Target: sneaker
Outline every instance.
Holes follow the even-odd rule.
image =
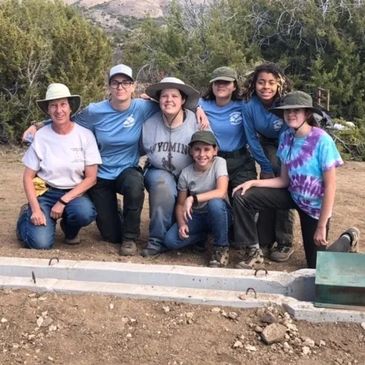
[[[65,236],[64,242],[68,245],[76,245],[80,244],[81,240],[80,241],[79,235],[77,235],[73,238],[68,238]],[[65,232],[65,230],[63,218],[60,222],[61,231],[62,230],[64,234]]]
[[[264,258],[262,250],[260,248],[252,247],[248,247],[245,252],[244,255],[244,259],[237,264],[235,268],[244,269],[251,269],[255,267],[256,265],[264,263]]]
[[[350,236],[351,242],[351,247],[349,252],[353,252],[354,253],[358,252],[358,244],[360,236],[360,232],[358,228],[354,227],[352,227],[348,229],[341,234],[340,237],[344,235],[346,235]]]
[[[269,255],[270,260],[278,262],[284,262],[288,260],[294,252],[294,248],[290,246],[286,246],[278,244],[274,245],[270,251],[270,257]]]
[[[150,241],[146,244],[148,245],[142,250],[141,255],[144,257],[152,257],[160,254],[167,251],[166,247],[159,243]]]
[[[133,256],[137,254],[137,247],[135,241],[131,240],[126,240],[125,242],[124,240],[120,247],[119,254],[122,256]]]
[[[78,235],[77,236],[71,239],[69,238],[65,238],[64,242],[69,245],[76,245],[80,244],[81,241]]]
[[[209,261],[208,266],[217,268],[218,267],[225,267],[228,265],[229,259],[229,248],[227,247],[214,247],[213,250],[212,255]]]

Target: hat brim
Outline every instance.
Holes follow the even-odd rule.
[[[307,109],[314,113],[316,113],[322,116],[323,116],[323,114],[321,110],[317,108],[313,107],[306,106],[300,105],[284,105],[286,106],[281,106],[269,109],[269,111],[278,116],[282,118],[283,116],[284,110],[293,109]]]
[[[79,109],[81,105],[81,97],[78,95],[71,95],[69,96],[65,96],[69,101],[69,102],[71,109],[71,115],[75,114]],[[47,115],[49,115],[48,110],[48,103],[53,100],[61,99],[63,98],[58,97],[56,97],[58,98],[37,100],[36,102],[40,110],[46,114]]]
[[[236,81],[236,79],[232,77],[224,76],[219,76],[221,77],[217,77],[210,80],[210,83],[212,83],[216,81],[227,81],[232,82]]]
[[[184,107],[191,110],[195,109],[198,103],[199,97],[199,92],[189,85],[170,82],[161,82],[159,83],[153,84],[147,87],[145,93],[150,97],[158,101],[160,92],[165,89],[177,89],[181,91],[186,95],[186,99],[184,105]]]
[[[122,75],[127,77],[132,81],[134,82],[135,80],[129,75],[125,73],[119,72],[117,73],[116,73],[109,77],[109,82],[110,84],[111,79],[116,76],[118,75]]]

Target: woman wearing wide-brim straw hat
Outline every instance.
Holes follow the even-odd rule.
[[[147,87],[146,93],[149,97],[158,101],[161,110],[146,121],[143,126],[142,139],[142,145],[148,159],[148,166],[145,172],[145,186],[149,193],[150,216],[149,237],[146,248],[142,251],[142,256],[154,256],[166,250],[163,244],[166,232],[173,224],[175,220],[174,210],[177,196],[177,180],[182,169],[189,165],[192,161],[189,151],[189,144],[191,136],[200,128],[195,115],[191,110],[198,104],[199,92],[176,77],[165,77],[159,82]]]
[[[249,247],[258,246],[258,234],[255,222],[255,213],[268,209],[296,209],[299,214],[306,260],[309,268],[315,268],[317,251],[326,249],[332,251],[356,251],[360,232],[355,228],[351,228],[342,233],[338,240],[331,245],[327,241],[328,230],[334,204],[336,183],[336,168],[343,164],[341,157],[332,138],[323,130],[317,127],[317,124],[313,117],[313,113],[321,111],[314,108],[311,96],[301,91],[294,91],[284,97],[281,104],[270,110],[284,119],[288,129],[281,134],[278,149],[278,153],[281,163],[281,171],[280,176],[274,178],[248,181],[238,186],[234,191],[233,210],[236,223],[235,230],[236,236]]]
[[[71,117],[80,107],[81,99],[79,95],[72,95],[66,85],[58,83],[49,84],[45,98],[37,101],[38,107],[51,118],[51,123],[39,132],[26,152],[23,158],[25,169],[23,177],[24,189],[29,203],[22,207],[17,226],[17,235],[27,248],[46,249],[51,249],[55,241],[55,231],[57,220],[61,219],[61,227],[65,236],[65,244],[78,244],[80,240],[78,234],[81,228],[91,223],[96,218],[96,210],[90,198],[84,193],[96,183],[97,167],[102,162],[95,138],[92,132],[72,122]],[[42,189],[37,191],[33,179],[37,176],[37,184],[42,183]]]

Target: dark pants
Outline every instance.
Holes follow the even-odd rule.
[[[293,240],[293,227],[295,218],[295,214],[293,210],[266,210],[264,211],[260,211],[259,217],[257,222],[257,226],[260,246],[264,247],[268,246],[269,247],[276,242],[281,246],[291,247]],[[277,140],[265,138],[261,135],[260,140],[261,144],[266,156],[271,161],[275,176],[280,176],[280,161],[276,155],[278,144]]]
[[[299,212],[304,247],[307,264],[309,268],[315,268],[317,251],[322,249],[314,244],[314,234],[317,227],[318,221],[305,213],[294,203],[287,189],[261,188],[251,188],[242,196],[239,190],[235,195],[233,201],[233,211],[235,222],[234,228],[235,236],[235,241],[243,247],[255,245],[259,243],[258,231],[255,222],[255,217],[256,213],[268,209],[295,209]],[[329,220],[327,223],[327,235],[329,227]]]
[[[219,151],[218,155],[226,160],[229,179],[229,187],[228,189],[229,197],[231,197],[232,190],[237,186],[242,183],[257,178],[257,174],[254,160],[247,149],[245,147],[237,151],[229,152]]]
[[[109,180],[98,178],[97,183],[89,192],[91,198],[96,208],[97,214],[96,222],[103,239],[110,242],[119,243],[124,240],[134,240],[139,236],[140,228],[141,215],[144,199],[144,190],[143,177],[138,168],[128,168],[121,173],[115,180]],[[123,194],[123,219],[121,219],[118,209],[117,193]]]

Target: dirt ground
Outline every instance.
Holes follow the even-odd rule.
[[[228,308],[215,308],[174,303],[127,300],[114,297],[44,294],[13,290],[1,290],[0,295],[0,364],[217,364],[296,364],[300,365],[323,364],[365,364],[365,324],[314,324],[290,319],[277,307],[261,310],[243,310]],[[24,151],[18,148],[1,147],[0,152],[0,161],[2,169],[0,189],[0,256],[8,256],[49,258],[56,255],[61,259],[113,261],[154,264],[206,265],[206,256],[187,250],[167,253],[155,258],[145,259],[139,256],[126,258],[118,256],[118,246],[101,241],[95,223],[81,232],[82,243],[76,247],[64,246],[60,232],[54,249],[50,251],[25,250],[16,239],[14,228],[20,205],[25,202],[21,180],[22,170],[21,157]],[[337,195],[330,236],[333,240],[348,226],[356,226],[365,233],[364,205],[365,201],[365,163],[348,162],[338,170]],[[267,270],[284,270],[291,271],[306,267],[300,239],[300,227],[296,227],[295,252],[289,262],[279,264],[266,260]],[[287,330],[286,337],[277,344],[267,345],[261,340],[260,331],[271,322],[284,324]],[[147,199],[143,215],[139,247],[143,247],[148,233],[148,206]],[[232,249],[231,267],[238,261],[238,252]],[[359,250],[365,251],[364,239]]]

